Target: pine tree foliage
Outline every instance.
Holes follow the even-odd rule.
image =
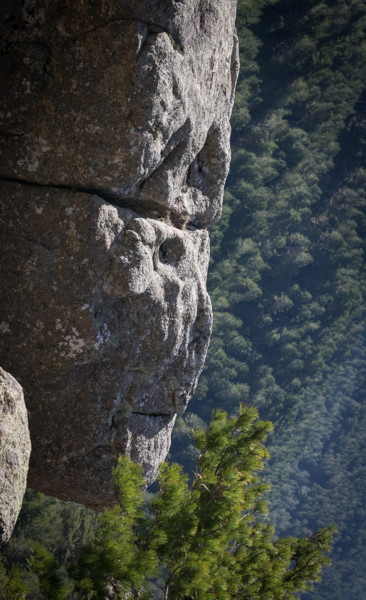
[[[28,589],[22,578],[22,574],[20,569],[13,565],[8,569],[6,567],[6,561],[0,557],[0,600],[24,600]]]
[[[39,598],[100,600],[136,598],[148,600],[158,598],[151,591],[151,580],[159,576],[163,582],[162,599],[167,600],[228,600],[233,599],[269,600],[296,599],[298,591],[311,589],[312,583],[319,580],[322,567],[331,563],[327,556],[332,540],[332,528],[321,530],[307,538],[274,538],[274,528],[264,516],[269,512],[262,496],[269,488],[257,477],[268,454],[263,442],[272,424],[258,420],[256,410],[241,405],[237,416],[229,418],[223,410],[216,411],[207,430],[199,430],[194,433],[195,441],[199,453],[194,480],[191,485],[179,465],[165,463],[160,470],[158,481],[159,489],[147,508],[143,506],[143,485],[142,468],[126,457],[121,457],[114,474],[119,503],[114,508],[105,510],[99,519],[99,525],[93,542],[83,548],[79,558],[68,567],[70,578],[65,586],[56,560],[42,545],[35,545],[28,569],[40,580]],[[8,586],[14,576],[3,571],[0,578]],[[5,600],[14,599],[6,592],[3,596]],[[20,591],[19,599],[28,597]],[[18,573],[15,581],[22,583]]]
[[[75,559],[81,547],[94,537],[97,519],[94,511],[70,502],[66,503],[38,492],[27,490],[16,526],[10,541],[1,549],[6,568],[10,569],[12,565],[18,564],[21,571],[16,571],[17,576],[21,575],[21,584],[27,591],[28,597],[49,600],[48,594],[44,595],[41,590],[46,582],[41,580],[43,569],[50,575],[50,562],[45,569],[41,564],[48,561],[47,557],[57,561],[53,563],[53,576],[58,578],[60,590],[70,590],[69,579],[64,564]],[[33,565],[32,570],[26,569],[29,564]]]
[[[109,593],[111,598],[151,598],[147,580],[160,574],[164,581],[164,599],[185,600],[228,600],[232,598],[271,599],[296,598],[296,591],[310,589],[311,583],[318,580],[321,567],[330,563],[325,554],[329,549],[332,537],[331,529],[319,531],[308,538],[297,539],[289,537],[273,541],[274,528],[260,515],[268,512],[262,495],[269,487],[259,481],[257,473],[263,466],[263,460],[269,456],[262,442],[271,428],[269,423],[257,420],[256,409],[241,406],[237,417],[229,419],[224,411],[216,411],[207,431],[199,430],[195,433],[195,443],[199,451],[194,479],[191,485],[179,465],[165,463],[160,470],[158,481],[159,489],[148,507],[148,512],[143,511],[141,489],[143,482],[140,468],[126,457],[121,458],[115,476],[119,505],[103,513],[94,543],[84,549],[78,563],[72,570],[78,598],[102,599]]]
[[[29,569],[37,578],[39,582],[40,597],[45,600],[52,598],[52,600],[67,600],[70,596],[71,589],[64,580],[61,571],[60,566],[56,558],[40,543],[35,543],[32,547],[32,552],[28,563]]]

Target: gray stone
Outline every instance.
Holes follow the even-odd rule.
[[[29,459],[31,448],[26,407],[21,386],[11,375],[0,368],[0,542],[8,542],[16,522],[21,506],[26,487]],[[0,328],[4,329],[4,324],[0,323]]]
[[[30,486],[63,498],[95,505],[105,502],[112,495],[111,470],[118,454],[127,452],[144,463],[148,481],[154,480],[158,466],[168,452],[170,432],[176,413],[184,411],[196,385],[205,358],[211,327],[211,307],[205,284],[209,255],[209,240],[206,230],[180,230],[157,220],[140,218],[130,210],[117,207],[95,196],[56,189],[50,190],[6,182],[1,185],[0,216],[0,236],[12,260],[2,253],[0,263],[6,285],[2,291],[1,316],[2,325],[1,352],[6,364],[25,386],[33,446],[29,478]]]
[[[148,216],[168,214],[177,222],[188,221],[201,226],[215,222],[221,214],[222,194],[230,160],[229,123],[238,66],[236,37],[234,31],[236,0],[109,0],[77,2],[61,0],[12,0],[2,4],[2,25],[5,47],[1,65],[2,77],[9,84],[1,90],[0,108],[2,140],[1,176],[43,184],[74,186],[127,202],[141,214],[141,205]]]
[[[152,481],[169,448],[170,434],[176,414],[185,410],[203,366],[211,329],[211,308],[205,285],[209,256],[209,240],[205,227],[219,219],[230,155],[229,122],[238,67],[237,40],[234,30],[235,0],[86,0],[3,0],[0,27],[3,37],[1,77],[7,83],[0,88],[0,215],[1,255],[0,360],[22,383],[28,408],[33,449],[29,477],[31,487],[62,498],[101,508],[113,502],[111,471],[120,453],[127,453],[144,466],[147,483]]]

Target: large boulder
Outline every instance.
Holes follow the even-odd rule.
[[[21,507],[26,486],[29,460],[31,448],[26,407],[21,386],[11,375],[0,368],[0,542],[7,542],[11,535]],[[0,328],[5,326],[0,323]]]
[[[209,240],[205,227],[220,217],[224,182],[229,168],[229,122],[238,67],[234,24],[236,0],[83,0],[4,0],[0,9],[4,43],[1,71],[8,84],[0,89],[0,171],[1,301],[0,359],[23,385],[29,413],[33,450],[29,476],[29,486],[60,497],[100,508],[113,502],[111,471],[119,453],[127,453],[143,465],[147,482],[151,482],[167,452],[175,415],[185,410],[203,366],[211,329],[211,308],[205,285],[209,256]]]

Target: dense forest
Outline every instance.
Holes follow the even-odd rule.
[[[239,0],[237,25],[240,42],[241,68],[232,122],[232,161],[221,222],[211,230],[212,248],[209,288],[214,308],[214,329],[205,369],[187,414],[179,418],[174,432],[171,456],[190,474],[198,454],[190,435],[191,427],[204,427],[211,419],[213,409],[221,408],[236,415],[240,401],[256,407],[262,417],[275,423],[268,445],[271,455],[263,476],[272,483],[268,499],[278,535],[303,535],[336,522],[338,529],[330,568],[324,570],[323,580],[311,594],[300,594],[303,600],[366,600],[365,562],[366,556],[365,494],[366,490],[366,380],[365,250],[366,232],[366,1],[360,0]],[[6,551],[8,557],[20,562],[28,559],[31,542],[39,538],[60,560],[67,561],[90,536],[96,519],[92,512],[28,491],[15,533]]]
[[[273,486],[269,499],[278,534],[304,535],[335,522],[339,529],[333,554],[333,567],[324,571],[323,580],[308,597],[333,600],[366,598],[364,570],[366,543],[364,496],[366,489],[365,435],[365,288],[366,79],[365,48],[366,3],[362,1],[283,1],[239,2],[237,23],[241,50],[241,69],[232,124],[232,165],[227,187],[223,218],[212,234],[212,260],[209,283],[215,313],[214,330],[206,366],[189,414],[178,421],[171,455],[189,465],[194,453],[189,443],[189,428],[209,419],[213,407],[222,406],[234,412],[239,400],[257,406],[262,417],[272,419],[276,428],[270,442],[271,459],[264,474]]]

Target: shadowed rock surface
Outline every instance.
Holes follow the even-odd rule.
[[[234,0],[169,0],[78,2],[55,0],[5,1],[1,6],[3,37],[1,72],[3,82],[0,101],[1,197],[0,201],[1,269],[1,363],[22,383],[28,408],[33,449],[28,485],[61,498],[100,508],[114,502],[110,471],[120,453],[127,453],[144,465],[146,480],[152,482],[167,452],[176,413],[184,411],[195,388],[205,359],[211,328],[211,308],[205,285],[209,256],[209,239],[205,227],[220,217],[223,189],[229,165],[229,122],[238,67]]]
[[[11,375],[0,368],[0,542],[8,542],[16,522],[21,507],[26,486],[29,459],[31,448],[26,407],[21,386]]]

